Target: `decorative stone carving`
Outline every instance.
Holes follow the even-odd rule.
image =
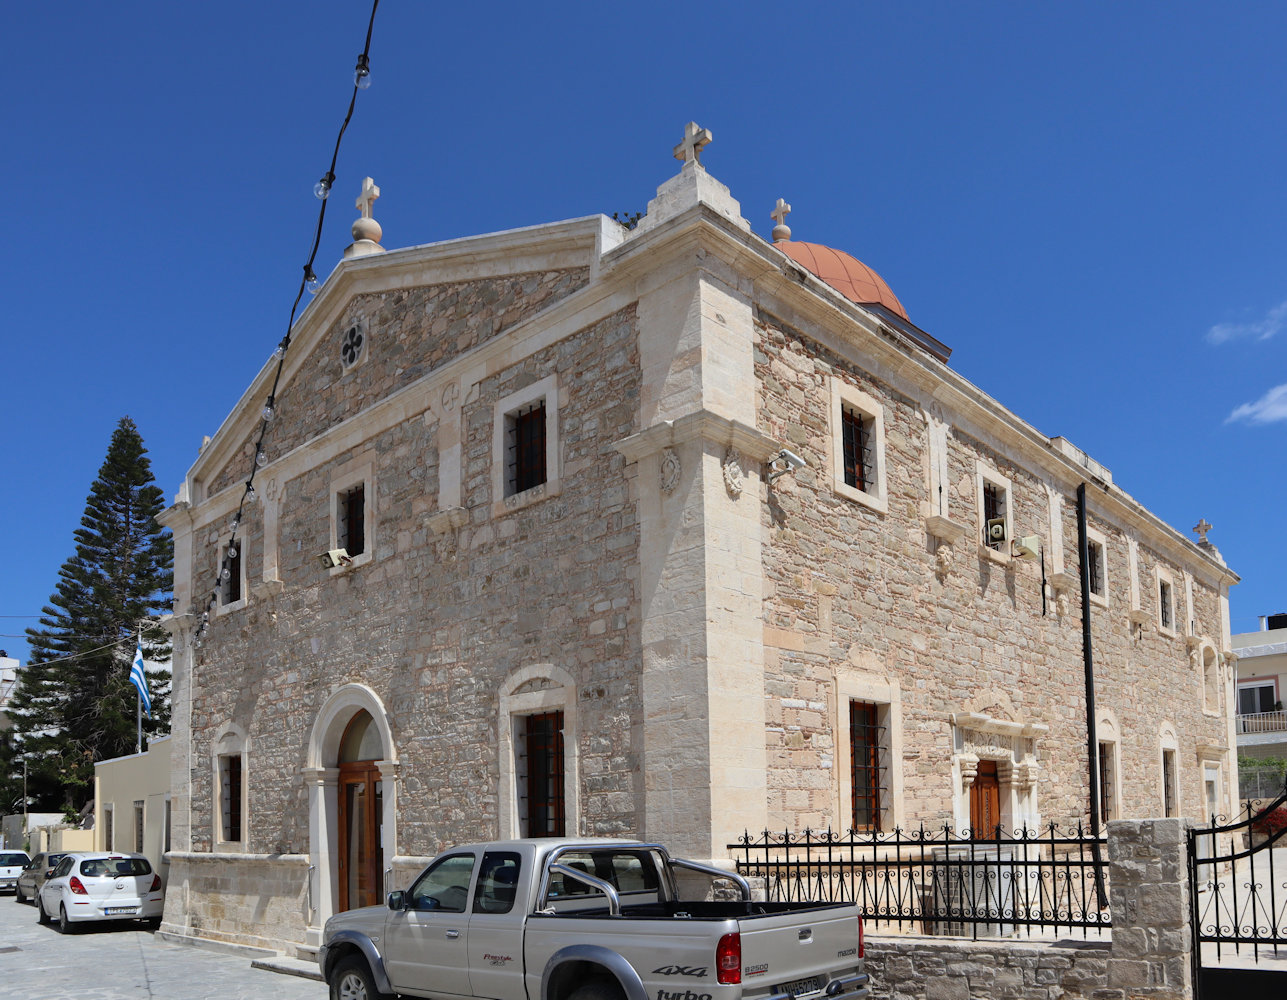
[[[1056,611],[1059,617],[1063,618],[1067,616],[1070,610],[1069,603],[1069,599],[1067,591],[1059,591],[1055,601]]]
[[[971,753],[964,753],[956,755],[959,763],[963,787],[967,789],[971,787],[977,776],[979,761],[979,757]]]
[[[728,492],[735,500],[743,493],[745,476],[741,456],[737,450],[731,447],[726,450],[722,464],[724,481]]]
[[[678,453],[672,448],[668,447],[663,449],[660,462],[659,483],[661,491],[668,495],[673,493],[678,485],[682,469],[681,462]]]
[[[940,542],[935,552],[935,572],[943,582],[949,574],[954,560],[954,549],[952,545],[946,542]]]

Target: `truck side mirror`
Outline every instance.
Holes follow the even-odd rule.
[[[404,909],[404,891],[398,890],[389,893],[387,900],[387,905],[390,910],[398,911]]]

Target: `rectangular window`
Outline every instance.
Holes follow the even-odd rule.
[[[137,800],[133,802],[134,808],[134,845],[133,850],[141,853],[144,849],[145,825],[144,820],[145,814],[144,805],[144,801]]]
[[[1099,742],[1100,813],[1102,822],[1107,822],[1116,818],[1114,805],[1116,796],[1115,779],[1115,745],[1108,742]]]
[[[219,758],[222,841],[227,842],[241,842],[242,835],[243,762],[241,754],[224,755]]]
[[[336,495],[336,522],[338,547],[346,550],[350,557],[355,557],[365,552],[365,517],[366,495],[365,483],[361,483]]]
[[[1270,681],[1266,683],[1238,685],[1238,715],[1250,715],[1273,711],[1276,700],[1274,683]]]
[[[874,475],[871,434],[873,420],[845,405],[842,409],[842,433],[844,476],[846,485],[864,492],[870,492],[874,482]]]
[[[171,800],[168,795],[164,801],[164,819],[163,846],[162,848],[163,854],[171,852],[171,821],[172,817]]]
[[[546,416],[545,399],[540,399],[506,415],[507,446],[507,496],[512,496],[544,484],[547,480],[546,459]]]
[[[103,849],[108,851],[115,850],[114,839],[114,810],[112,806],[107,806],[104,811],[104,832]]]
[[[561,710],[524,716],[519,719],[519,742],[517,758],[520,795],[520,813],[524,824],[523,837],[565,837],[564,714]]]
[[[984,480],[982,498],[984,525],[983,544],[996,551],[1004,551],[1006,539],[1006,492],[1004,488],[994,483]]]
[[[240,601],[242,597],[242,544],[240,540],[233,545],[222,546],[220,552],[221,561],[220,568],[220,603],[226,606]],[[223,575],[226,569],[227,575]]]
[[[1176,766],[1176,751],[1171,749],[1163,749],[1162,754],[1164,817],[1175,817],[1178,813],[1177,803],[1178,797],[1178,786]]]
[[[1087,559],[1089,588],[1091,593],[1101,598],[1105,596],[1104,548],[1101,542],[1088,538],[1087,543]]]
[[[1159,580],[1159,618],[1161,628],[1171,630],[1174,626],[1173,591],[1171,583],[1165,580]]]
[[[872,703],[850,701],[850,774],[852,798],[852,829],[857,830],[879,831],[881,827],[883,772],[881,761],[883,728],[879,723],[878,705]]]

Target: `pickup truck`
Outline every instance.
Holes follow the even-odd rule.
[[[394,995],[511,1000],[790,1000],[817,997],[827,1000],[858,1000],[869,995],[864,967],[861,920],[854,904],[774,903],[753,901],[748,883],[737,874],[672,857],[658,844],[611,839],[550,839],[486,843],[455,848],[437,856],[406,890],[389,893],[387,904],[343,912],[327,920],[317,958],[333,1000],[377,1000]],[[719,879],[741,891],[721,894],[740,898],[712,898]]]

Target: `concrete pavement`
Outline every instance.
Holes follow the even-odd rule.
[[[323,983],[253,968],[251,956],[161,940],[140,924],[88,924],[81,932],[64,937],[52,926],[38,926],[35,906],[15,903],[13,894],[0,895],[0,1000],[215,1000],[257,1000],[266,996],[276,1000],[325,1000],[328,991]]]

